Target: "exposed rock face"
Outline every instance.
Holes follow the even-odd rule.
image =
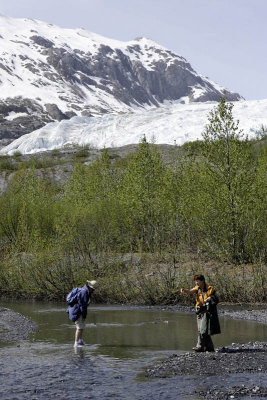
[[[64,29],[38,21],[14,19],[0,16],[0,39],[1,43],[0,60],[0,139],[13,139],[30,132],[52,121],[65,119],[77,115],[90,116],[113,112],[129,112],[133,107],[144,107],[159,106],[165,101],[218,101],[224,90],[208,79],[196,73],[186,60],[152,41],[141,37],[130,42],[121,42],[107,39],[81,29],[76,30]],[[225,96],[232,101],[241,99],[240,95],[225,90]]]
[[[51,104],[47,103],[49,104],[45,104],[45,108],[49,116],[54,120],[60,121],[64,119],[69,119],[67,115],[63,113],[62,112],[58,107],[56,104]]]
[[[4,100],[0,100],[0,139],[10,139],[12,140],[17,138],[24,134],[40,128],[49,122],[53,122],[53,119],[48,111],[47,111],[37,102],[31,99],[20,97],[15,97],[11,98],[9,97]],[[10,115],[14,114],[14,118],[10,119],[6,118]]]

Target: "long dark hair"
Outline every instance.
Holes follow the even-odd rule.
[[[196,274],[193,276],[193,280],[196,281],[196,280],[205,281],[205,279],[204,275],[200,274]]]
[[[203,293],[204,292],[206,292],[207,291],[205,279],[204,275],[200,274],[196,274],[193,276],[193,280],[195,281],[197,280],[204,281]]]

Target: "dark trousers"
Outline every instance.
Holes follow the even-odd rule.
[[[197,314],[197,319],[198,335],[198,339],[196,347],[198,347],[204,350],[205,351],[214,351],[214,346],[212,341],[211,336],[206,334],[202,335],[200,332],[202,321],[203,315],[205,314],[199,314],[198,316]]]

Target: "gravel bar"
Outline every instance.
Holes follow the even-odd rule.
[[[266,356],[267,352],[267,342],[251,342],[246,344],[233,344],[230,346],[220,348],[213,352],[206,352],[200,353],[190,352],[186,352],[182,354],[175,354],[171,356],[165,361],[157,362],[154,366],[147,369],[146,375],[150,377],[167,377],[177,375],[192,375],[203,376],[220,375],[238,373],[249,373],[258,372],[262,373],[267,372],[267,360]]]
[[[11,310],[7,308],[0,307],[0,342],[9,342],[27,339],[31,333],[37,330],[37,325],[27,318],[19,313]]]

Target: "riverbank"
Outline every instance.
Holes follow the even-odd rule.
[[[195,353],[197,352],[187,352],[183,354],[175,354],[164,361],[158,362],[147,370],[146,376],[152,377],[162,378],[179,375],[195,375],[199,376],[224,375],[240,373],[263,373],[267,372],[266,354],[267,352],[267,342],[251,342],[244,344],[238,344],[234,343],[230,346],[220,348],[213,352]]]
[[[28,338],[31,334],[37,330],[37,325],[29,319],[17,312],[11,310],[7,308],[0,307],[0,342],[9,342],[23,340]]]
[[[267,348],[267,342],[251,342],[246,344],[235,344],[217,349],[214,353],[200,353],[188,352],[177,355],[175,354],[166,360],[158,362],[146,370],[146,376],[150,378],[164,378],[178,376],[195,376],[199,381],[199,389],[196,389],[196,394],[201,398],[207,400],[237,399],[240,398],[245,399],[257,396],[257,400],[267,397],[267,378],[263,376],[267,371],[267,364],[266,360]],[[202,389],[203,378],[210,376],[218,377],[218,383],[208,388]],[[250,383],[240,385],[240,377],[244,374],[250,374]],[[223,384],[227,376],[236,377],[235,384]],[[253,377],[257,378],[259,374],[263,374],[260,386],[253,381]]]

